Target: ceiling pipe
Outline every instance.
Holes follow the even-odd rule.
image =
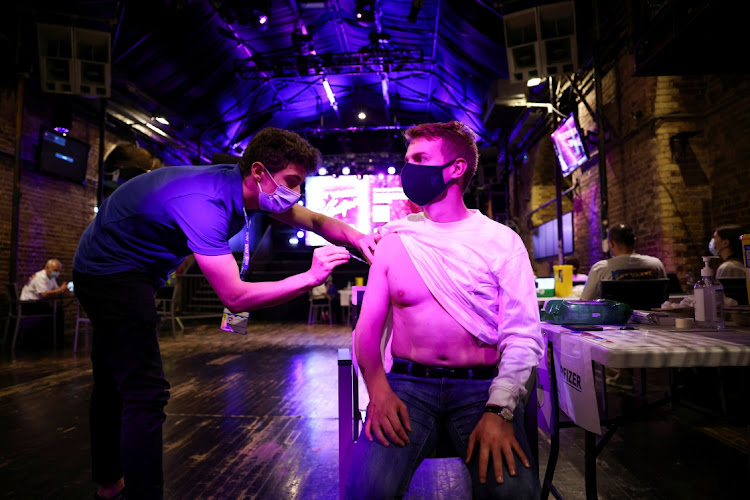
[[[389,87],[388,74],[384,72],[381,75],[381,88],[384,101],[385,112],[386,120],[389,124],[391,123],[390,106]]]

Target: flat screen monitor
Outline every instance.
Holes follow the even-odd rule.
[[[588,155],[581,136],[579,128],[572,112],[551,135],[552,141],[558,161],[562,171],[563,176],[567,176],[588,160]]]
[[[421,208],[409,201],[402,190],[400,175],[379,174],[360,176],[351,175],[334,177],[330,176],[308,176],[305,181],[305,204],[309,209],[337,219],[351,225],[364,234],[372,233],[374,229],[390,221],[402,218],[411,213],[421,212]],[[327,243],[325,239],[314,233],[307,231],[304,243],[309,246],[320,246]]]
[[[535,228],[532,234],[532,240],[534,259],[539,259],[557,255],[558,235],[557,218],[546,222]],[[563,229],[563,254],[569,254],[574,251],[573,238],[573,212],[568,212],[562,215]]]
[[[43,127],[40,131],[37,167],[38,171],[79,183],[85,183],[88,157],[90,146],[83,142]]]

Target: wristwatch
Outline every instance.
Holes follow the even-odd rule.
[[[514,416],[512,411],[508,407],[492,405],[487,405],[484,409],[484,413],[493,413],[498,415],[506,421],[508,422],[512,422]]]

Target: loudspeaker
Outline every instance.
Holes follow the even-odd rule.
[[[60,93],[71,94],[75,93],[74,88],[73,45],[73,28],[39,23],[37,27],[41,85],[43,91],[54,93]]]
[[[509,79],[515,82],[526,81],[531,78],[540,77],[540,64],[541,60],[539,42],[539,36],[537,24],[537,12],[535,7],[506,15],[504,19],[504,25],[509,74]]]
[[[80,28],[38,23],[37,28],[41,86],[43,91],[52,93],[75,94],[94,97],[109,97],[111,77],[110,71],[110,33]]]
[[[578,68],[575,20],[575,11],[573,1],[560,2],[531,8],[504,15],[504,25],[509,73],[509,79],[513,82],[524,82],[532,78],[575,72]]]
[[[110,59],[110,33],[80,28],[76,28],[74,32],[76,49],[74,63],[76,82],[76,93],[86,96],[97,97],[110,97],[111,70]]]
[[[538,18],[541,41],[541,66],[547,76],[568,73],[574,73],[578,68],[575,16],[574,5],[572,1],[538,6]]]

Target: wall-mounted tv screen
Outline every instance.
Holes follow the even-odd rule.
[[[574,116],[572,112],[551,135],[552,141],[563,176],[567,176],[588,160],[588,155]]]
[[[539,259],[557,255],[558,235],[557,218],[540,225],[533,230],[532,241],[534,258]],[[574,251],[573,236],[573,212],[568,212],[563,214],[562,218],[563,226],[563,254],[569,254]]]
[[[360,178],[354,175],[334,177],[330,176],[308,176],[305,181],[305,204],[309,209],[343,221],[353,226],[362,233],[367,234],[390,221],[402,218],[411,213],[421,212],[421,208],[409,201],[402,190],[400,175],[378,174],[380,175],[365,175]],[[309,246],[320,246],[326,244],[326,240],[314,233],[306,232],[305,244]]]
[[[41,172],[59,177],[79,183],[85,182],[89,149],[90,145],[46,128],[41,128],[39,136],[37,169]]]

